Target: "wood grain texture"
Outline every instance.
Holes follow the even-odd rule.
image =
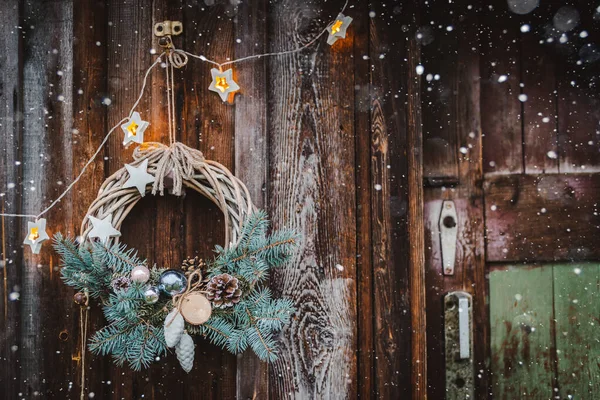
[[[182,124],[182,141],[192,147],[200,149],[208,159],[215,160],[235,171],[234,137],[235,131],[235,109],[232,105],[223,103],[218,95],[207,90],[210,83],[210,66],[205,63],[191,61],[179,74],[179,83],[183,89],[177,101],[181,108]],[[220,61],[233,57],[234,53],[234,27],[233,20],[236,15],[236,9],[229,1],[206,6],[204,2],[186,1],[182,13],[182,21],[184,25],[184,34],[180,45],[192,52]],[[204,339],[196,340],[199,356],[195,362],[194,376],[188,376],[188,382],[195,388],[192,393],[184,389],[188,398],[219,397],[230,399],[236,397],[236,357],[210,344]],[[215,244],[224,244],[224,233],[222,212],[200,195],[188,193],[182,206],[184,217],[185,256],[193,256],[197,254],[203,257],[212,257]]]
[[[71,1],[59,2],[40,2],[23,4],[21,24],[28,27],[23,38],[23,146],[22,161],[24,190],[22,199],[23,209],[29,213],[44,209],[64,188],[64,183],[72,175],[71,136],[63,134],[64,130],[70,131],[72,124],[72,56],[73,10]],[[23,377],[21,391],[29,396],[38,395],[51,398],[61,398],[66,390],[62,382],[50,378],[54,376],[69,377],[77,364],[71,362],[71,355],[64,344],[58,337],[61,330],[75,328],[74,320],[67,318],[64,326],[56,325],[55,321],[69,315],[72,304],[70,290],[64,287],[58,275],[50,246],[44,246],[40,255],[34,255],[24,250],[23,275],[21,294],[22,350],[20,361]],[[49,234],[68,228],[71,209],[70,203],[66,203],[43,216],[51,221],[57,219],[55,223],[47,225]],[[46,350],[41,354],[39,348]]]
[[[22,127],[23,123],[22,82],[22,62],[20,47],[22,32],[14,27],[14,22],[20,20],[19,1],[7,1],[0,10],[0,23],[4,26],[13,28],[0,37],[0,45],[7,50],[0,54],[0,141],[2,145],[0,151],[0,194],[1,192],[0,205],[2,212],[18,212],[22,211],[21,200],[23,189],[21,182],[22,169],[15,163],[21,161],[23,134]],[[0,302],[2,317],[0,333],[0,357],[2,364],[0,375],[0,392],[9,397],[16,397],[21,390],[20,355],[22,351],[21,328],[21,311],[20,302],[11,297],[11,293],[18,293],[16,289],[21,288],[22,265],[21,236],[23,220],[0,216],[0,228],[2,243],[1,251],[2,279]]]
[[[598,137],[600,122],[600,93],[597,80],[600,73],[600,65],[595,57],[597,57],[597,44],[600,39],[600,32],[597,25],[597,6],[583,0],[577,0],[570,3],[578,11],[580,20],[576,30],[585,32],[589,35],[585,38],[575,36],[564,45],[556,47],[557,57],[556,69],[558,85],[557,89],[558,105],[559,161],[560,172],[600,172],[600,141]],[[557,12],[558,4],[553,11]]]
[[[556,365],[552,357],[555,352],[554,331],[554,315],[552,303],[553,289],[553,273],[552,266],[541,266],[533,268],[506,267],[506,269],[490,271],[490,319],[491,323],[492,377],[493,382],[492,389],[494,399],[530,399],[549,398],[554,396]]]
[[[519,29],[516,18],[508,9],[507,2],[503,0],[494,0],[491,5],[482,8],[482,23],[486,28],[480,36],[481,50],[481,107],[483,111],[481,117],[483,140],[483,166],[485,174],[512,173],[519,173],[523,171],[522,126],[522,105],[518,98],[521,92],[520,56]],[[497,24],[498,20],[502,20],[503,24]]]
[[[412,333],[411,337],[412,377],[412,400],[427,399],[427,367],[426,316],[423,312],[426,308],[425,257],[423,201],[423,138],[421,122],[421,92],[420,78],[416,71],[416,67],[420,62],[420,49],[415,39],[411,39],[408,45],[408,75],[407,140],[407,146],[410,150],[407,155],[408,173],[408,188],[410,195],[408,199],[408,233],[410,246],[409,251],[409,266],[411,307],[411,321]]]
[[[382,4],[373,4],[374,18],[370,19],[369,57],[371,61],[370,120],[370,157],[371,193],[372,277],[374,333],[373,341],[374,371],[373,395],[382,398],[410,398],[413,384],[411,374],[412,365],[411,352],[411,321],[409,287],[408,238],[408,174],[407,153],[409,149],[407,143],[407,103],[408,67],[405,61],[408,53],[406,40],[389,27],[411,26],[414,10],[405,6],[399,1],[395,1],[384,8]],[[394,75],[398,79],[390,79]]]
[[[348,37],[330,46],[322,42],[300,53],[269,60],[269,114],[270,172],[269,207],[275,228],[286,226],[293,227],[302,234],[302,240],[291,265],[272,274],[272,287],[276,292],[293,298],[297,310],[291,323],[282,333],[279,360],[270,365],[270,391],[272,398],[355,398],[357,389],[356,376],[356,217],[353,115],[354,97],[353,66],[346,61],[352,54],[353,39],[351,32]],[[337,15],[339,5],[319,1],[308,3],[288,0],[272,4],[269,21],[270,51],[280,51],[296,47],[320,32],[324,21],[328,21]]]
[[[486,182],[485,186],[487,250],[486,255],[488,261],[527,261],[578,260],[597,259],[600,255],[596,239],[600,229],[600,218],[597,212],[597,202],[600,195],[600,176],[593,174],[566,174],[537,176],[526,175],[497,177]]]
[[[371,108],[370,69],[370,61],[362,56],[369,53],[369,30],[368,3],[363,2],[356,4],[356,16],[352,22],[354,43],[354,77],[355,81],[354,104],[356,163],[356,181],[357,255],[356,259],[357,279],[357,370],[358,396],[364,399],[374,396],[374,392],[376,378],[374,374],[376,358],[373,351],[374,333],[373,262],[371,249],[372,240],[371,200],[375,193],[374,184],[371,178],[371,139],[370,112]]]
[[[238,83],[243,87],[242,93],[237,96],[235,108],[235,175],[246,184],[256,207],[264,209],[266,205],[268,168],[269,164],[267,148],[268,141],[267,128],[267,100],[264,94],[268,80],[265,60],[257,60],[248,63],[235,65]],[[267,0],[262,0],[240,4],[235,21],[234,33],[236,40],[234,54],[236,58],[244,57],[265,52],[267,47]],[[237,357],[237,372],[236,383],[238,399],[262,399],[268,397],[268,364],[259,360],[253,352],[247,352]]]
[[[600,349],[597,344],[598,316],[600,312],[599,292],[600,274],[600,266],[596,263],[589,264],[574,264],[554,265],[554,305],[556,324],[556,346],[558,365],[558,379],[561,397],[566,398],[594,399],[600,389]]]
[[[427,274],[427,324],[429,397],[435,399],[444,397],[446,393],[444,350],[443,297],[449,292],[461,290],[473,295],[474,347],[475,388],[476,398],[486,398],[489,394],[489,329],[486,273],[484,247],[484,204],[481,183],[483,179],[480,92],[480,57],[478,41],[479,12],[477,8],[468,9],[468,2],[460,0],[454,3],[436,18],[437,26],[435,37],[446,37],[443,46],[422,46],[423,56],[432,59],[438,51],[455,60],[437,80],[423,85],[423,92],[428,91],[429,97],[423,97],[422,104],[423,120],[443,120],[457,136],[455,140],[464,149],[457,160],[458,185],[454,187],[426,187],[424,195],[424,221]],[[458,232],[454,275],[443,275],[439,222],[443,200],[453,200],[456,208]],[[425,170],[434,155],[425,147],[423,156]],[[422,17],[426,22],[432,18],[428,13],[435,10],[426,8]],[[443,101],[444,107],[429,107],[428,102],[436,104]],[[449,93],[438,88],[452,88]],[[446,26],[454,26],[452,31],[447,31]],[[451,116],[446,116],[448,110],[452,110]],[[457,148],[445,150],[459,152]],[[433,96],[440,97],[436,101]]]
[[[421,62],[425,70],[422,76],[423,142],[423,149],[426,156],[423,168],[423,173],[427,182],[433,182],[447,180],[458,181],[458,168],[459,148],[463,145],[458,143],[459,131],[455,122],[458,118],[454,100],[457,90],[457,80],[458,64],[461,60],[458,52],[459,44],[454,31],[446,30],[449,26],[461,29],[466,25],[464,20],[459,22],[457,15],[448,13],[448,8],[454,5],[442,5],[438,2],[425,3],[421,8],[421,16],[423,21],[435,21],[435,25],[423,24],[417,32],[419,41],[422,45],[422,55]]]
[[[106,123],[107,107],[103,103],[107,90],[107,46],[97,46],[96,42],[105,43],[107,34],[106,25],[108,11],[105,3],[90,0],[73,2],[73,31],[72,110],[73,119],[72,128],[73,177],[80,172],[87,161],[99,146],[107,130]],[[81,220],[86,213],[89,205],[95,199],[97,190],[105,178],[104,163],[100,158],[89,167],[80,184],[67,199],[72,208],[72,214],[69,225],[64,234],[78,235]],[[77,308],[71,301],[65,303],[64,313],[70,315],[71,327],[65,330],[69,335],[61,351],[72,357],[70,361],[74,369],[72,379],[76,389],[81,384],[79,376],[82,366],[78,361],[82,339],[79,333],[79,314]],[[104,377],[102,371],[111,361],[99,358],[87,363],[85,387],[99,398],[107,398],[111,390],[110,386],[100,383]],[[101,328],[103,322],[102,311],[96,307],[90,310],[92,324],[91,329],[95,330]],[[60,293],[66,301],[72,299],[74,291],[69,288],[69,294]],[[56,256],[53,263],[58,264],[59,260]],[[54,278],[58,280],[58,272]]]
[[[552,9],[557,7],[550,2],[540,4],[532,13],[518,17],[520,26],[528,25],[531,31],[521,32],[519,36],[521,57],[522,92],[527,96],[527,100],[523,103],[523,135],[524,169],[526,174],[553,173],[558,172],[557,92],[556,67],[556,52],[541,42],[539,37],[543,37],[545,28]]]

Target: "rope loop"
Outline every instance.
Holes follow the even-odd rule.
[[[183,67],[188,63],[189,59],[187,55],[181,50],[173,48],[169,53],[168,56],[168,60],[171,65],[176,68],[179,69]]]

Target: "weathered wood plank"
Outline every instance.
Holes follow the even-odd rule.
[[[413,12],[389,12],[404,9],[400,1],[393,1],[385,7],[377,2],[371,9],[375,14],[370,23],[369,55],[371,62],[371,147],[370,151],[371,195],[372,263],[373,272],[374,334],[375,379],[373,387],[376,396],[380,398],[407,398],[411,396],[412,385],[411,368],[411,325],[410,312],[407,213],[408,204],[407,129],[407,95],[408,73],[406,63],[408,45],[403,34],[398,31],[404,23],[411,26]]]
[[[459,147],[458,138],[460,133],[455,123],[457,119],[457,109],[453,100],[457,90],[457,76],[459,59],[458,50],[459,44],[454,29],[462,27],[454,25],[459,21],[451,19],[456,15],[448,13],[448,7],[454,8],[455,3],[442,5],[438,2],[423,3],[420,10],[422,21],[426,22],[416,31],[417,38],[422,45],[423,85],[422,95],[423,113],[423,150],[426,155],[423,168],[426,181],[430,183],[446,180],[458,181],[458,169]],[[448,31],[448,27],[454,28]]]
[[[59,195],[64,188],[63,184],[72,174],[72,137],[63,131],[70,132],[72,125],[72,60],[73,11],[71,1],[59,2],[39,2],[23,4],[20,26],[27,27],[23,34],[23,104],[24,118],[22,163],[24,188],[22,198],[23,209],[28,213],[40,211]],[[38,395],[51,398],[63,397],[68,388],[65,384],[74,371],[76,364],[71,361],[71,355],[64,343],[57,338],[62,329],[75,330],[75,320],[68,318],[72,305],[71,291],[65,288],[58,276],[50,245],[46,242],[40,255],[33,255],[28,248],[23,247],[23,277],[21,295],[21,334],[22,338],[21,371],[21,392],[28,396]],[[47,229],[50,234],[68,227],[71,207],[69,202],[58,206],[44,216],[48,221]],[[56,324],[57,320],[64,321],[64,325]]]
[[[455,59],[451,67],[445,67],[439,82],[433,81],[428,84],[435,88],[439,85],[453,89],[449,93],[433,90],[433,94],[442,98],[446,106],[442,108],[428,108],[427,101],[437,102],[442,100],[423,100],[424,121],[430,119],[444,119],[457,134],[456,141],[464,149],[457,160],[458,166],[457,174],[458,186],[451,188],[426,187],[424,195],[425,205],[425,239],[427,275],[428,386],[430,399],[443,398],[446,394],[444,351],[443,298],[449,291],[464,290],[473,295],[474,341],[474,364],[476,372],[476,398],[487,398],[489,391],[489,322],[487,310],[487,284],[485,276],[483,201],[483,192],[480,184],[483,177],[481,144],[480,75],[478,36],[479,11],[475,8],[469,9],[469,2],[460,0],[445,7],[443,15],[437,12],[435,35],[448,37],[444,44],[444,48],[425,46],[421,49],[431,60],[436,52],[452,54]],[[458,233],[454,275],[443,275],[439,223],[443,200],[452,200],[458,213],[457,220]],[[433,156],[425,148],[424,163],[428,164]],[[447,109],[453,110],[450,118],[444,115]],[[425,13],[422,20],[429,21],[432,17]],[[448,26],[454,27],[451,31],[446,30]]]
[[[0,206],[3,213],[21,213],[21,198],[23,191],[21,180],[22,169],[15,162],[21,162],[22,140],[22,72],[20,41],[22,33],[14,24],[20,20],[19,0],[11,0],[4,3],[0,11],[0,23],[6,28],[6,32],[0,37],[0,46],[5,50],[0,55],[0,193]],[[10,293],[18,293],[17,289],[21,287],[22,265],[22,253],[21,249],[22,235],[23,220],[9,217],[0,217],[1,248],[2,282],[0,286],[0,301],[2,320],[0,355],[2,366],[0,373],[0,392],[8,397],[17,398],[21,385],[19,359],[22,350],[20,330],[20,302],[13,298]]]
[[[600,277],[600,265],[596,264],[580,264],[554,265],[554,303],[556,326],[556,346],[558,365],[558,383],[561,398],[595,399],[600,389],[600,350],[598,334],[598,317],[600,313],[599,291]]]
[[[530,399],[552,398],[554,394],[556,365],[554,357],[555,350],[553,321],[554,317],[552,302],[553,290],[552,265],[532,268],[511,267],[501,270],[492,270],[489,275],[490,293],[491,346],[492,356],[492,390],[494,399]]]
[[[558,172],[557,121],[557,109],[555,59],[557,54],[540,42],[553,7],[551,2],[543,2],[531,13],[519,18],[519,23],[521,27],[529,26],[529,30],[520,33],[521,55],[522,92],[528,97],[523,104],[523,144],[525,173],[533,174]]]
[[[374,333],[373,262],[371,250],[372,243],[371,201],[374,191],[374,183],[371,179],[371,137],[370,114],[371,107],[370,72],[371,61],[362,56],[369,53],[369,4],[365,2],[360,2],[355,5],[352,13],[353,19],[352,26],[354,42],[354,56],[355,80],[354,105],[356,164],[357,238],[357,351],[358,362],[357,369],[358,397],[365,399],[370,398],[375,395],[375,373]]]
[[[411,39],[408,45],[408,88],[407,117],[407,149],[411,149],[407,153],[408,175],[408,235],[410,245],[409,250],[409,270],[411,305],[411,325],[412,329],[411,342],[411,349],[412,365],[411,374],[413,383],[412,390],[412,400],[427,399],[427,341],[426,316],[423,311],[426,307],[425,258],[423,201],[423,144],[421,106],[421,93],[420,77],[416,71],[420,61],[420,49],[416,39]]]
[[[525,261],[576,260],[597,259],[600,255],[600,249],[597,245],[597,236],[600,231],[600,217],[597,212],[597,203],[600,196],[600,176],[592,174],[571,174],[535,176],[526,175],[497,177],[486,182],[485,187],[487,246],[486,257],[488,261]]]
[[[556,68],[558,85],[558,110],[559,156],[560,172],[600,172],[600,141],[598,137],[600,122],[600,94],[597,81],[600,71],[600,65],[597,60],[597,44],[600,39],[600,32],[597,26],[597,16],[596,5],[583,0],[576,0],[570,4],[577,10],[579,17],[579,23],[573,33],[585,31],[588,37],[579,38],[570,32],[566,34],[569,39],[567,43],[556,48],[559,54]],[[560,7],[555,6],[555,12]]]
[[[482,23],[486,27],[480,36],[481,50],[481,107],[484,111],[481,116],[483,139],[483,167],[485,173],[519,173],[523,171],[522,132],[522,105],[518,98],[521,92],[520,83],[520,47],[517,20],[512,13],[508,11],[507,2],[503,0],[494,0],[491,5],[483,7],[482,16]],[[502,24],[498,24],[499,20],[503,20]]]
[[[179,76],[184,89],[178,100],[183,120],[182,141],[192,147],[200,149],[208,159],[215,160],[234,171],[234,138],[235,110],[233,106],[223,103],[217,93],[207,91],[211,81],[210,70],[213,66],[192,59]],[[234,25],[232,20],[236,15],[236,9],[232,2],[209,3],[189,1],[184,4],[183,15],[184,33],[181,46],[196,54],[202,54],[211,59],[222,62],[234,56]],[[184,389],[189,399],[200,395],[208,397],[236,398],[236,357],[218,347],[209,344],[205,339],[196,340],[198,353],[193,374],[186,379],[194,389],[193,394]],[[188,193],[183,203],[185,244],[186,256],[211,257],[215,244],[224,245],[224,222],[221,211],[207,200],[196,194]]]
[[[235,108],[235,162],[236,176],[246,184],[256,207],[264,209],[266,205],[268,168],[269,164],[267,148],[267,100],[264,94],[267,82],[266,62],[263,58],[249,62],[235,65],[237,78],[243,89],[242,94],[237,97]],[[236,41],[234,52],[236,59],[256,54],[265,53],[267,46],[267,0],[258,0],[239,4],[234,30]],[[260,399],[268,397],[268,364],[259,360],[252,352],[247,352],[237,358],[237,376],[236,383],[238,399]]]
[[[87,161],[97,149],[107,131],[106,124],[106,115],[107,107],[102,103],[106,94],[107,62],[106,45],[97,46],[97,42],[106,42],[107,15],[108,11],[104,2],[87,0],[73,2],[73,45],[72,94],[73,136],[72,140],[73,156],[72,179],[79,173]],[[63,234],[78,235],[81,221],[104,179],[104,163],[100,156],[89,168],[81,181],[67,199],[72,208],[72,215]],[[77,362],[81,347],[81,338],[79,332],[79,309],[71,300],[74,291],[61,282],[62,288],[70,293],[60,292],[66,302],[65,313],[70,316],[72,326],[66,331],[69,335],[61,351],[70,356],[70,362],[73,366],[73,375],[68,378],[74,382],[74,387],[79,389],[81,363]],[[106,398],[112,390],[110,386],[102,383],[105,377],[102,370],[112,361],[100,358],[92,359],[88,352],[86,366],[86,380],[85,387],[88,393],[93,392],[97,398]],[[89,331],[99,329],[102,325],[102,310],[98,307],[91,307],[90,318],[93,323]],[[60,261],[55,257],[54,265]],[[58,272],[54,279],[58,280]]]
[[[151,27],[152,19],[152,0],[131,0],[123,1],[107,0],[107,35],[105,40],[100,42],[99,46],[106,46],[108,79],[106,98],[110,99],[107,117],[107,127],[111,127],[127,116],[131,107],[139,95],[142,85],[141,78],[154,59],[148,50],[152,47]],[[152,262],[154,255],[156,234],[154,220],[147,215],[156,215],[156,199],[149,197],[138,204],[125,221],[121,229],[123,242],[135,248]],[[105,364],[104,381],[111,381],[112,396],[116,398],[132,398],[151,394],[151,388],[145,388],[143,380],[152,373],[146,370],[140,374],[133,374],[127,366],[121,368],[115,367],[109,359],[101,361]],[[131,160],[131,153],[134,147],[123,148],[123,133],[118,129],[110,139],[105,150],[107,176],[120,168]],[[145,140],[153,140],[160,141],[162,132],[156,131],[153,126],[158,122],[152,118],[152,92],[149,86],[137,110],[143,118],[151,123],[145,134]],[[100,321],[95,322],[99,327],[104,325],[104,318],[100,316]],[[90,363],[97,362],[101,357],[89,358]],[[158,68],[154,74],[161,72]],[[158,243],[159,249],[164,247]]]
[[[356,398],[356,244],[355,158],[353,109],[354,101],[353,65],[347,61],[352,54],[353,34],[351,29],[347,38],[330,47],[324,39],[301,53],[274,58],[269,61],[270,80],[269,93],[270,187],[269,204],[275,227],[290,226],[304,235],[296,255],[289,266],[274,273],[272,279],[274,291],[293,298],[297,311],[289,327],[284,330],[280,347],[280,358],[270,366],[270,391],[272,398],[294,397],[301,398]],[[288,0],[271,4],[269,25],[270,51],[279,51],[295,48],[321,32],[325,23],[337,15],[339,4],[320,1],[308,3]]]

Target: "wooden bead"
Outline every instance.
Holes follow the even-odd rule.
[[[192,293],[182,298],[181,311],[182,315],[187,322],[193,325],[199,325],[205,322],[210,318],[212,311],[212,307],[210,302],[202,293]]]
[[[86,304],[87,300],[87,299],[86,295],[82,292],[79,292],[74,295],[74,302],[78,305],[82,306]]]

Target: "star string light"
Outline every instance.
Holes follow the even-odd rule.
[[[148,126],[149,126],[149,122],[142,120],[139,112],[134,112],[127,122],[121,125],[121,127],[124,133],[124,139],[123,143],[126,147],[132,143],[137,143],[141,144],[144,140],[144,133]]]
[[[338,40],[346,37],[346,31],[353,19],[340,13],[337,17],[335,21],[329,25],[330,26],[327,28],[328,34],[327,44],[332,45]]]
[[[212,68],[211,71],[212,81],[208,89],[219,94],[219,95],[224,103],[228,100],[230,94],[235,92],[240,89],[239,85],[233,80],[233,73],[232,69],[229,69],[224,72],[216,68]]]
[[[28,232],[23,243],[30,246],[33,254],[39,254],[43,242],[49,239],[49,237],[46,231],[46,219],[42,218],[34,222],[28,221]]]

